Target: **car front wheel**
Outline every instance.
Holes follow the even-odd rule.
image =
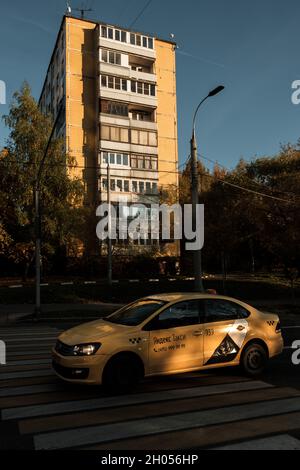
[[[244,349],[241,359],[241,365],[248,376],[257,376],[261,374],[265,370],[268,360],[268,356],[266,351],[263,346],[257,343],[253,343],[248,346]]]
[[[120,393],[131,390],[133,388],[138,384],[142,377],[142,373],[140,365],[137,361],[125,355],[121,355],[111,359],[111,360],[107,365],[104,371],[103,378],[103,386],[107,391],[111,391],[116,393]]]

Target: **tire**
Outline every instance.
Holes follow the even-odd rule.
[[[263,346],[257,343],[253,343],[246,347],[242,354],[241,361],[241,365],[243,369],[248,376],[255,377],[261,375],[264,371],[267,365],[268,360],[268,356],[266,351]]]
[[[121,355],[114,358],[110,360],[105,369],[103,375],[103,383],[104,389],[108,391],[108,392],[121,393],[132,390],[141,381],[142,375],[141,367],[138,361],[131,357]]]

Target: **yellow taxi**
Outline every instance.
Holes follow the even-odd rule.
[[[135,384],[144,377],[174,374],[220,367],[241,365],[248,375],[255,376],[262,373],[269,359],[281,353],[283,349],[280,321],[276,314],[261,312],[238,300],[223,296],[191,293],[174,293],[151,296],[136,301],[122,308],[106,318],[76,327],[61,334],[52,352],[54,370],[60,378],[74,383],[101,384],[114,388],[126,388]]]

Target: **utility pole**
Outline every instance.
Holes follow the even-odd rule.
[[[207,99],[216,95],[225,89],[223,86],[219,86],[211,91],[199,104],[196,109],[193,119],[193,126],[191,142],[191,169],[192,191],[192,216],[193,230],[196,231],[196,222],[197,206],[199,203],[199,194],[203,188],[199,187],[198,159],[198,154],[196,136],[196,118],[199,110],[201,106]],[[195,282],[195,292],[204,292],[202,267],[202,249],[198,250],[195,250],[193,254],[193,263]]]
[[[191,167],[192,189],[192,223],[194,233],[197,227],[196,221],[197,213],[197,206],[199,203],[199,192],[201,192],[201,188],[199,188],[198,160],[197,145],[195,133],[194,129],[191,141]],[[193,254],[193,264],[195,280],[195,290],[197,291],[204,292],[204,288],[202,278],[202,254],[201,250],[196,250]]]
[[[109,286],[112,286],[112,248],[111,229],[112,225],[111,218],[111,207],[110,186],[110,166],[108,162],[107,169],[107,193],[108,215],[108,244],[107,242],[108,255],[107,260],[108,258],[108,282]]]

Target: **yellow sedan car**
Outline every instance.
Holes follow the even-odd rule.
[[[52,352],[53,358],[53,367],[58,376],[67,381],[76,383],[99,384],[118,389],[127,388],[135,384],[144,377],[182,373],[219,367],[241,365],[248,375],[256,376],[262,373],[269,359],[281,353],[284,348],[279,319],[276,314],[263,313],[238,300],[223,296],[204,294],[173,293],[150,296],[132,303],[106,318],[76,327],[61,334]]]

